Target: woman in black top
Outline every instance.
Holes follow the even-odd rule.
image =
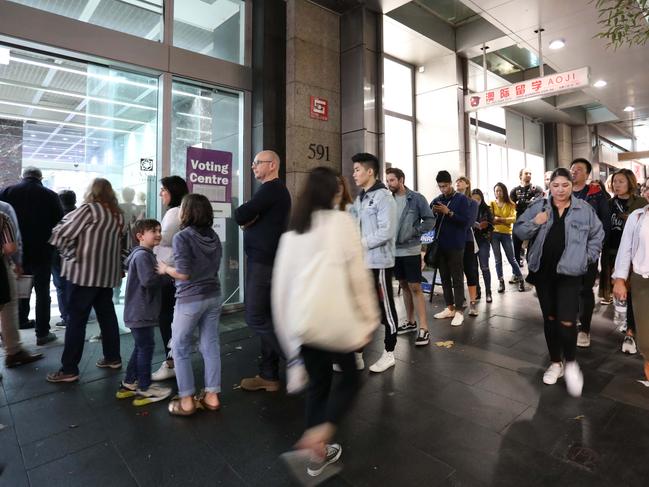
[[[572,196],[572,180],[570,172],[564,168],[558,168],[553,172],[550,184],[550,198],[532,204],[515,224],[515,231],[519,238],[531,241],[528,254],[529,271],[528,281],[535,285],[544,321],[544,329],[551,362],[543,377],[544,384],[555,384],[564,374],[568,392],[574,396],[580,396],[583,388],[583,375],[575,359],[577,339],[576,323],[579,312],[579,296],[584,275],[590,262],[596,261],[600,253],[603,234],[602,226],[591,206]]]
[[[473,226],[473,230],[478,247],[478,257],[485,287],[486,297],[487,304],[492,302],[491,283],[491,277],[489,265],[491,246],[491,237],[493,230],[493,214],[489,206],[485,203],[483,192],[477,188],[472,191],[471,196],[479,205],[478,212],[478,216]],[[478,300],[481,296],[481,290],[478,283]]]

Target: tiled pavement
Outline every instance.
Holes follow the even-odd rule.
[[[434,345],[415,349],[412,334],[398,337],[397,366],[384,374],[371,376],[367,373],[357,402],[344,423],[338,438],[344,448],[342,474],[325,482],[326,486],[603,486],[649,486],[649,390],[635,381],[641,374],[641,359],[619,353],[621,336],[613,328],[609,310],[596,309],[592,349],[577,352],[586,376],[583,398],[569,398],[562,383],[549,387],[540,383],[547,356],[537,303],[531,291],[521,294],[512,290],[504,295],[494,295],[494,304],[480,303],[480,317],[467,319],[462,327],[451,329],[448,320],[432,322],[433,341],[454,341],[450,349]],[[98,369],[93,365],[102,353],[99,344],[88,342],[81,366],[82,378],[79,384],[53,385],[43,380],[46,372],[57,368],[61,343],[43,348],[47,358],[35,364],[4,371],[0,397],[0,461],[5,467],[0,486],[263,486],[295,486],[278,457],[299,437],[303,424],[303,399],[282,394],[248,393],[234,387],[241,377],[255,373],[258,343],[245,328],[237,330],[242,315],[224,316],[224,328],[235,329],[222,335],[223,375],[222,411],[201,413],[191,418],[173,418],[167,414],[165,402],[138,409],[113,397],[122,374]],[[368,364],[381,355],[381,331],[364,353]],[[122,335],[123,358],[128,358],[132,346],[130,335]],[[430,315],[442,307],[439,295],[430,308]],[[158,342],[155,364],[163,359]],[[202,366],[196,356],[196,371]]]

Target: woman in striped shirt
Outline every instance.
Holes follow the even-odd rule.
[[[101,332],[104,357],[96,363],[96,367],[117,369],[121,368],[120,347],[118,324],[112,299],[112,289],[118,285],[123,274],[122,265],[122,254],[125,230],[124,220],[110,181],[97,177],[90,186],[85,198],[85,203],[69,214],[53,229],[50,243],[58,248],[62,257],[62,275],[70,282],[67,290],[68,316],[61,370],[48,374],[47,380],[51,382],[73,382],[79,379],[78,365],[83,353],[86,325],[91,308],[95,309]]]

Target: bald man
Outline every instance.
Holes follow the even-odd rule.
[[[252,170],[256,179],[262,184],[251,199],[235,210],[235,219],[244,231],[244,248],[248,259],[247,266],[245,296],[245,316],[247,325],[259,335],[261,342],[261,358],[259,366],[259,374],[251,378],[244,378],[241,382],[241,388],[248,391],[264,390],[270,392],[278,391],[280,387],[279,376],[279,360],[282,352],[274,331],[271,310],[271,278],[275,256],[281,234],[287,229],[291,205],[291,198],[285,185],[279,178],[280,158],[274,151],[264,150],[256,155],[252,163]]]

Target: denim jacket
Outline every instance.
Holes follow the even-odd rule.
[[[424,196],[416,192],[406,188],[406,205],[404,210],[399,219],[396,241],[396,247],[404,249],[419,245],[421,236],[433,229],[435,222],[435,217]]]
[[[571,196],[571,204],[565,217],[565,248],[557,266],[557,274],[572,276],[578,276],[586,274],[589,264],[598,261],[601,252],[604,236],[603,226],[595,211],[589,203]],[[539,199],[532,203],[514,225],[514,231],[520,240],[531,240],[531,246],[528,250],[528,263],[530,271],[535,272],[539,271],[545,237],[553,223],[553,213],[551,209],[551,196],[547,199]],[[549,212],[548,221],[542,225],[537,225],[534,221],[535,216],[545,209]]]
[[[351,212],[358,220],[360,227],[362,247],[366,250],[365,259],[367,268],[374,269],[393,268],[395,261],[395,244],[397,228],[396,203],[392,194],[381,182],[377,181],[375,185],[367,191],[363,191],[356,197]]]

